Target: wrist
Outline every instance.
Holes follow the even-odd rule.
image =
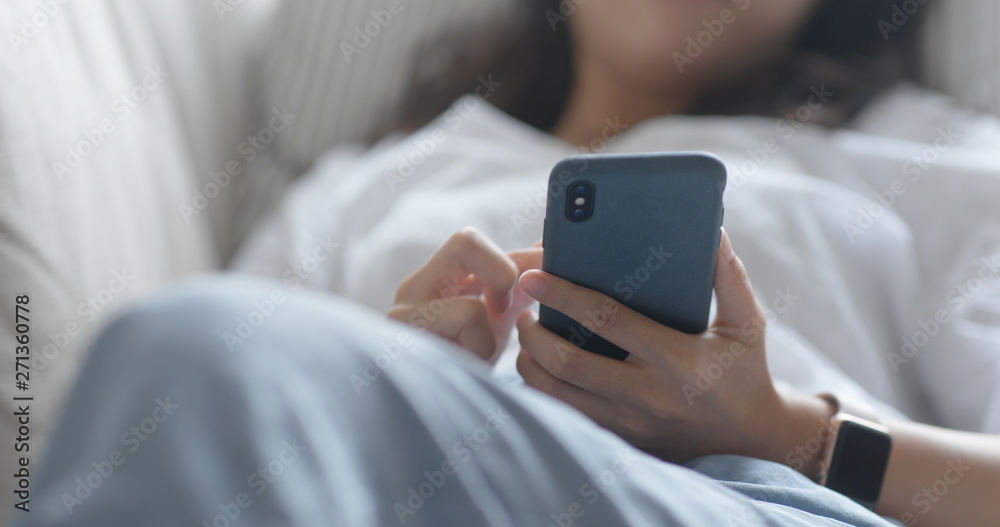
[[[764,424],[760,438],[761,458],[789,466],[813,480],[817,477],[819,466],[828,445],[832,444],[835,435],[832,426],[832,419],[836,412],[836,407],[823,398],[793,393],[779,393],[780,405],[768,420]]]

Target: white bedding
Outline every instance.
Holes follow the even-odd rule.
[[[806,392],[828,391],[893,407],[912,418],[964,429],[1000,433],[1000,281],[1000,122],[962,112],[945,98],[903,86],[871,105],[850,131],[832,131],[795,122],[752,117],[726,118],[662,117],[634,127],[607,144],[607,152],[706,150],[721,156],[731,170],[725,224],[765,306],[776,307],[768,338],[769,362],[779,383]],[[385,313],[391,305],[396,286],[457,229],[474,224],[505,249],[524,247],[541,238],[546,178],[554,163],[575,151],[564,143],[521,124],[478,98],[459,99],[450,111],[411,137],[390,137],[368,152],[351,147],[334,150],[291,190],[281,207],[258,227],[234,261],[234,270],[273,276],[291,290],[301,284],[341,294]],[[897,191],[888,210],[868,221],[857,212],[879,204],[874,192]],[[512,348],[498,366],[498,374],[512,374]],[[903,337],[922,346],[904,352]],[[921,345],[920,328],[936,333]],[[948,319],[933,332],[935,313]]]

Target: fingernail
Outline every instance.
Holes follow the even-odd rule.
[[[527,271],[519,278],[519,284],[528,294],[536,299],[544,294],[547,289],[547,283],[545,278],[540,272],[534,271]]]
[[[522,325],[528,322],[532,319],[532,315],[530,311],[524,311],[518,315],[517,319],[515,324],[518,329],[520,329]]]

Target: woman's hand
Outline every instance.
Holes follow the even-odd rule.
[[[475,228],[467,227],[454,234],[424,265],[405,280],[398,289],[393,308],[389,312],[389,317],[436,333],[470,350],[483,359],[493,362],[505,346],[517,314],[535,301],[515,286],[519,275],[526,270],[539,268],[541,264],[541,248],[537,247],[508,253],[504,252]]]
[[[517,320],[522,350],[516,365],[527,383],[566,402],[640,448],[667,460],[685,461],[701,455],[720,453],[739,454],[781,461],[798,437],[775,437],[776,427],[790,434],[799,432],[788,425],[793,417],[801,422],[804,415],[812,432],[818,425],[805,411],[821,415],[826,410],[820,400],[789,402],[776,392],[766,363],[764,335],[765,313],[756,300],[742,262],[735,256],[728,235],[723,231],[715,279],[717,315],[710,329],[701,335],[684,334],[650,320],[606,296],[541,271],[526,271],[519,280],[520,286],[538,301],[584,324],[590,330],[631,353],[624,363],[582,350],[541,326],[530,312],[522,313]]]

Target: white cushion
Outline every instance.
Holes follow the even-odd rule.
[[[32,368],[29,393],[36,395],[31,414],[31,470],[36,471],[44,439],[81,360],[81,352],[101,323],[133,297],[154,290],[177,276],[218,268],[231,243],[234,213],[249,187],[240,177],[188,223],[179,206],[191,202],[193,190],[209,183],[209,172],[224,169],[227,160],[240,158],[236,146],[254,126],[249,119],[248,50],[262,35],[252,28],[261,21],[271,0],[249,1],[221,21],[209,3],[194,0],[178,1],[93,0],[86,2],[7,0],[0,4],[4,38],[0,45],[0,321],[0,341],[10,353],[0,365],[0,437],[10,446],[16,425],[12,411],[15,295],[29,295]],[[0,509],[10,511],[10,477],[0,485]],[[14,474],[10,452],[0,457],[0,473]]]

